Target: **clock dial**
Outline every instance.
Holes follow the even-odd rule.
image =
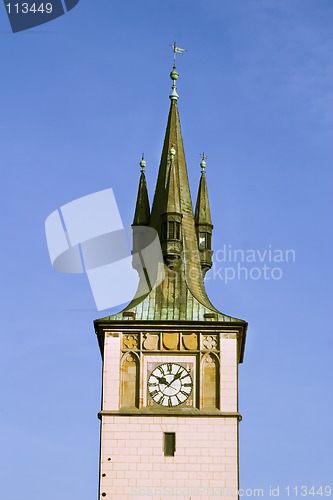
[[[175,407],[185,402],[191,394],[193,387],[193,382],[190,373],[181,365],[174,363],[163,363],[155,368],[150,375],[148,381],[148,390],[151,398],[160,405],[166,407]]]

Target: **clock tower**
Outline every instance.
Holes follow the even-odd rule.
[[[163,257],[163,280],[156,286],[141,292],[122,312],[94,321],[103,360],[102,408],[99,414],[101,425],[100,478],[99,499],[151,498],[214,499],[218,497],[228,500],[238,500],[239,478],[238,427],[241,417],[238,411],[238,364],[243,361],[247,323],[222,313],[213,306],[205,292],[204,277],[212,265],[212,225],[206,179],[206,157],[202,155],[201,174],[195,210],[193,211],[179,117],[176,84],[178,74],[175,65],[170,75],[173,82],[170,107],[154,198],[150,209],[145,173],[145,160],[141,161],[141,174],[133,224],[133,266],[135,266],[141,227],[153,228],[159,236]],[[144,269],[140,272],[139,290],[147,274]]]

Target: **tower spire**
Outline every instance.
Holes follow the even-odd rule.
[[[133,225],[141,225],[148,226],[150,221],[150,210],[148,192],[145,174],[146,162],[144,158],[144,154],[142,152],[142,158],[140,162],[141,172],[138,190],[135,212],[133,223]]]
[[[133,253],[132,264],[133,268],[137,270],[140,276],[142,268],[142,265],[140,260],[139,253],[145,248],[147,235],[145,228],[142,226],[149,226],[150,220],[150,210],[148,193],[145,172],[146,162],[144,158],[144,154],[142,152],[142,158],[140,162],[141,172],[136,203],[135,213],[132,226],[132,247]]]
[[[213,226],[211,221],[205,173],[207,155],[202,154],[201,167],[202,171],[195,214],[194,215],[178,109],[178,96],[176,90],[177,71],[174,65],[171,75],[173,86],[167,123],[155,191],[150,212],[144,169],[145,163],[144,157],[140,164],[142,169],[133,226],[147,225],[156,231],[160,239],[163,257],[163,281],[144,293],[138,294],[124,310],[108,318],[116,321],[123,319],[124,315],[133,314],[137,320],[148,321],[176,320],[187,321],[203,321],[214,318],[218,321],[237,322],[238,320],[217,310],[210,301],[205,290],[204,279],[206,271],[212,267],[211,237]],[[182,53],[186,50],[178,48],[174,42],[173,48],[174,56]],[[138,248],[146,248],[139,245],[140,235],[137,239]],[[139,235],[141,228],[133,227]]]
[[[156,290],[155,304],[160,304],[161,311],[165,307],[164,302],[169,294],[183,297],[182,302],[195,300],[211,311],[216,311],[206,294],[204,283],[204,274],[197,241],[197,235],[190,190],[178,108],[178,98],[171,98],[170,108],[154,198],[152,205],[150,224],[160,235],[165,263],[171,271],[177,266],[177,276],[173,273],[169,279],[167,274],[160,290]],[[177,309],[179,304],[174,300],[175,314],[181,314]],[[174,209],[174,216],[170,210],[170,206],[176,207],[176,201],[180,208]],[[170,153],[173,149],[172,158],[170,162]],[[166,232],[170,221],[170,231]],[[170,238],[173,230],[174,237]],[[175,199],[179,196],[179,202]]]
[[[213,227],[210,210],[205,170],[207,166],[206,159],[209,157],[202,153],[201,156],[202,160],[200,164],[201,170],[201,175],[198,192],[195,211],[195,222],[201,266],[204,275],[212,266],[212,254],[213,254],[211,242],[212,232]]]

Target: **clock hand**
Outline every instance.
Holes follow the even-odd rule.
[[[167,385],[168,383],[165,378],[164,376],[160,377],[159,378],[156,374],[155,376],[154,374],[155,378],[157,378],[160,384]]]
[[[167,387],[171,386],[177,379],[182,378],[182,371],[178,372],[180,373],[176,373],[173,379],[170,383],[168,383]]]

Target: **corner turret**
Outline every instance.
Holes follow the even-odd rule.
[[[213,253],[212,248],[212,234],[213,226],[211,218],[205,170],[207,165],[206,162],[207,157],[203,152],[202,156],[202,160],[200,164],[201,168],[201,177],[199,185],[198,193],[195,211],[195,224],[202,271],[204,276],[212,266],[212,257]]]
[[[133,243],[132,250],[133,259],[132,264],[134,269],[141,270],[142,266],[140,259],[140,252],[146,247],[147,231],[145,230],[145,226],[149,226],[150,222],[150,209],[147,185],[146,181],[145,172],[146,162],[142,153],[142,158],[140,162],[141,172],[134,218],[132,226]]]

